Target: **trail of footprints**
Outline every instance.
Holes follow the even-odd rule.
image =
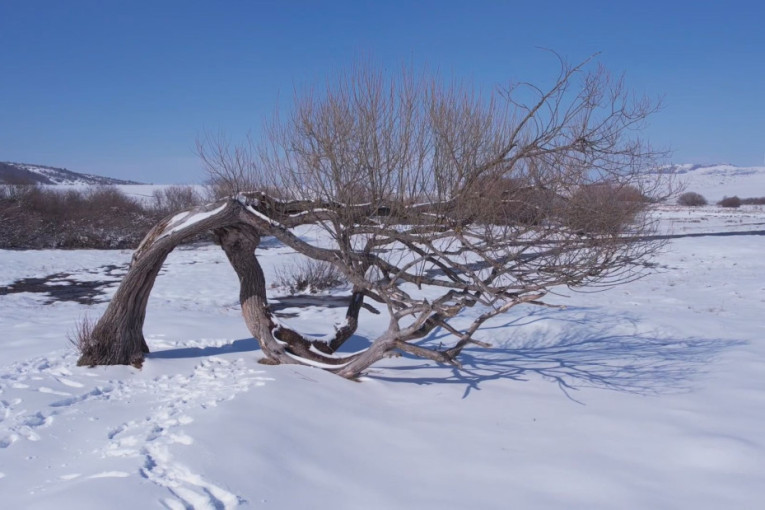
[[[222,401],[233,399],[237,393],[245,391],[251,386],[263,386],[268,379],[259,375],[260,371],[247,368],[242,359],[230,362],[221,358],[211,357],[197,365],[191,375],[161,376],[150,383],[146,390],[156,395],[156,411],[141,420],[133,420],[121,425],[109,433],[109,443],[104,453],[110,456],[139,456],[143,458],[142,476],[161,486],[167,487],[174,497],[162,501],[170,509],[182,508],[209,509],[233,508],[243,501],[238,496],[198,475],[182,464],[173,460],[169,447],[174,444],[191,445],[194,439],[183,432],[183,427],[194,420],[187,414],[191,409],[216,407]]]
[[[73,364],[73,355],[66,355],[54,364],[47,358],[39,358],[11,365],[0,374],[0,449],[7,448],[19,440],[38,441],[40,429],[48,427],[52,424],[56,415],[60,414],[62,408],[78,402],[104,396],[111,391],[111,387],[101,387],[97,386],[90,391],[80,395],[74,395],[72,390],[82,389],[85,385],[70,378],[72,374],[66,365]],[[35,411],[28,410],[23,398],[6,396],[9,393],[20,394],[25,392],[36,392],[53,396],[56,400],[48,404],[46,409]],[[57,386],[56,390],[49,386]]]
[[[160,502],[170,510],[189,508],[200,509],[230,509],[243,503],[243,499],[227,489],[204,478],[173,458],[170,449],[171,445],[190,445],[195,441],[182,429],[193,421],[192,411],[211,408],[254,386],[261,386],[271,379],[261,376],[262,372],[251,368],[241,359],[231,361],[214,356],[205,359],[196,365],[190,375],[163,375],[150,380],[137,378],[127,383],[121,380],[94,386],[77,381],[67,367],[74,365],[73,355],[66,355],[55,364],[45,357],[13,365],[0,375],[0,452],[18,441],[39,441],[44,428],[51,426],[58,415],[78,412],[77,407],[83,402],[96,400],[138,401],[151,403],[151,412],[146,416],[123,423],[106,434],[106,443],[99,454],[105,457],[137,458],[140,462],[139,475],[169,490],[169,495]],[[34,391],[56,397],[42,410],[28,410],[19,394]],[[94,474],[88,478],[130,476],[122,471]],[[62,483],[79,477],[79,473],[59,477]],[[76,376],[97,377],[83,369]],[[4,398],[11,391],[16,398]]]

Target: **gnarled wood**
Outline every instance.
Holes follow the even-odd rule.
[[[215,226],[226,225],[237,218],[237,202],[230,200],[190,210],[185,213],[166,218],[151,230],[135,253],[128,271],[102,317],[98,321],[87,338],[80,338],[81,355],[77,365],[129,364],[139,366],[149,350],[142,332],[149,295],[161,267],[169,253],[182,242]],[[181,228],[185,220],[194,219],[195,215],[201,219]]]
[[[363,303],[363,295],[359,290],[352,295],[344,324],[329,341],[312,340],[276,322],[268,307],[265,278],[255,254],[262,234],[249,218],[253,213],[245,198],[237,197],[187,211],[165,219],[152,229],[135,252],[131,265],[106,311],[86,337],[80,339],[81,356],[78,365],[127,364],[140,366],[149,350],[142,332],[149,295],[162,265],[171,251],[185,240],[210,229],[226,254],[240,281],[240,301],[244,320],[249,330],[258,341],[265,357],[264,363],[300,363],[302,358],[329,366],[344,365],[349,359],[330,356],[356,331],[359,311]]]
[[[262,269],[254,254],[260,240],[260,235],[255,228],[247,224],[238,224],[215,229],[214,233],[217,241],[225,252],[240,281],[240,303],[244,320],[251,333],[259,342],[267,363],[275,364],[282,363],[296,363],[293,359],[286,355],[284,346],[275,341],[272,334],[272,328],[266,295],[266,285]]]

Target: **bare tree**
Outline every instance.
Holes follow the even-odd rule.
[[[196,151],[205,170],[209,177],[207,185],[209,198],[213,201],[224,197],[231,196],[243,191],[251,191],[260,187],[256,162],[256,149],[252,138],[248,135],[245,141],[234,145],[223,133],[214,133],[206,132],[196,143]]]
[[[485,95],[472,88],[405,71],[392,76],[368,67],[356,67],[322,92],[298,97],[288,117],[271,122],[260,145],[233,149],[218,140],[199,146],[211,176],[241,192],[241,182],[256,183],[260,188],[168,219],[156,227],[136,253],[130,272],[105,314],[83,342],[82,364],[139,363],[147,347],[140,334],[147,295],[164,257],[182,237],[212,229],[240,278],[243,318],[261,346],[267,363],[310,363],[352,379],[383,357],[403,353],[459,366],[459,355],[467,345],[490,346],[474,336],[485,322],[522,303],[544,306],[546,295],[562,287],[611,286],[637,278],[662,242],[651,236],[655,227],[645,208],[660,190],[660,182],[642,178],[661,155],[638,137],[641,126],[657,107],[645,98],[635,98],[600,67],[588,72],[589,61],[573,66],[561,61],[560,73],[552,85],[544,89],[526,83]],[[327,342],[305,336],[280,323],[269,310],[263,273],[254,253],[262,236],[273,236],[307,257],[333,264],[353,286],[345,322]],[[384,305],[389,323],[362,353],[338,354],[338,349],[354,333],[365,298]],[[313,223],[326,231],[326,242],[312,244],[294,234],[295,226]],[[435,346],[426,339],[436,327],[452,336],[451,343]]]

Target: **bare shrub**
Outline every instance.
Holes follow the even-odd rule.
[[[648,202],[644,195],[634,186],[612,182],[585,184],[578,188],[569,199],[567,206],[563,212],[564,221],[572,228],[583,233],[616,234],[623,231],[636,220],[637,215],[645,210]]]
[[[101,213],[109,211],[112,215],[116,213],[129,214],[144,214],[145,210],[140,202],[134,198],[127,195],[115,186],[97,186],[88,189],[79,200],[83,207],[90,212]]]
[[[102,187],[62,190],[37,186],[14,187],[0,197],[0,216],[4,221],[0,222],[0,248],[124,248],[136,246],[151,226],[153,219],[137,200],[127,196],[115,187]]]
[[[720,206],[726,208],[739,208],[742,204],[742,200],[737,196],[729,197],[725,196],[718,204]]]
[[[536,225],[557,213],[560,209],[562,202],[561,198],[552,191],[538,188],[526,179],[520,178],[486,176],[476,180],[467,191],[467,197],[464,206],[466,210],[472,210],[472,216],[477,219],[489,223],[503,225]]]
[[[687,192],[680,195],[677,201],[678,205],[693,207],[704,206],[708,203],[705,197],[698,193],[694,192]]]
[[[741,204],[744,205],[765,205],[765,197],[750,197],[752,198],[747,198],[741,199]]]
[[[128,196],[114,186],[99,186],[87,189],[83,192],[68,192],[64,194],[65,199],[64,230],[57,247],[66,248],[121,248],[135,246],[150,228],[153,219],[138,200]]]
[[[244,142],[239,144],[234,144],[222,133],[206,133],[196,141],[196,151],[208,175],[207,188],[207,199],[212,201],[236,195],[237,193],[258,190],[263,191],[272,184],[264,180],[257,164],[257,149],[252,138],[248,136]],[[273,196],[282,198],[280,191]],[[277,191],[279,187],[272,187],[271,191]]]
[[[348,284],[348,281],[340,271],[333,265],[325,261],[301,258],[299,262],[286,264],[276,270],[276,285],[289,290],[290,294],[294,294],[306,292],[313,294]]]
[[[191,186],[170,186],[155,190],[152,195],[152,207],[154,211],[158,216],[163,217],[201,204],[203,200],[199,193]]]
[[[29,192],[34,190],[38,187],[34,184],[5,184],[0,186],[0,199],[5,200],[18,200],[20,199]]]

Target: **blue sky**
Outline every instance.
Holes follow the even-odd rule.
[[[625,72],[631,89],[663,98],[664,110],[652,119],[645,134],[654,144],[674,150],[674,162],[727,162],[740,165],[764,165],[765,151],[765,5],[759,2],[615,1],[348,1],[83,1],[1,0],[0,5],[0,160],[45,164],[85,172],[157,183],[198,182],[205,178],[194,152],[194,141],[205,131],[224,132],[234,139],[256,132],[278,104],[287,106],[294,89],[318,82],[362,56],[370,56],[388,68],[407,62],[427,66],[487,87],[518,81],[543,82],[556,72],[556,62],[538,47],[553,49],[574,62],[601,51],[600,61],[615,73]]]

